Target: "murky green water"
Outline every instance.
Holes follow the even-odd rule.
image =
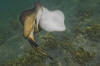
[[[25,66],[24,64],[27,64],[27,66],[31,65],[29,66],[100,66],[100,7],[100,0],[40,0],[40,1],[43,5],[49,9],[53,10],[55,9],[59,9],[63,11],[65,16],[66,31],[64,32],[56,33],[58,32],[49,33],[42,31],[36,34],[36,37],[37,41],[41,48],[46,49],[44,50],[56,60],[52,61],[49,59],[45,57],[42,57],[42,55],[37,53],[34,49],[31,49],[31,47],[27,40],[24,39],[23,34],[23,28],[19,21],[19,16],[22,11],[34,7],[34,2],[36,2],[36,0],[1,0],[0,3],[1,7],[0,5],[0,66],[2,66],[5,64],[8,66],[11,64],[13,64],[13,66],[17,64],[21,64],[16,66]]]

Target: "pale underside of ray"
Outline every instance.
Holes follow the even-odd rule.
[[[40,25],[40,27],[46,31],[50,32],[57,31],[64,31],[65,30],[64,19],[64,15],[62,11],[58,10],[51,11],[46,8],[42,7],[43,9],[38,12],[37,17],[37,26]]]

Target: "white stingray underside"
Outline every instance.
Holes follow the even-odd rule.
[[[47,9],[43,7],[43,9],[42,9],[38,12],[37,19],[37,26],[40,25],[40,27],[46,31],[50,32],[57,31],[64,31],[65,29],[64,20],[64,16],[63,12],[59,11],[61,10],[50,11]]]

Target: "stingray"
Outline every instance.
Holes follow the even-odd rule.
[[[35,39],[34,36],[34,32],[39,32],[39,25],[40,27],[40,28],[48,32],[60,31],[64,31],[65,30],[64,19],[64,15],[62,11],[58,10],[51,11],[44,7],[39,3],[36,3],[34,8],[23,11],[20,16],[20,21],[22,25],[23,23],[24,29],[24,36],[27,40],[28,38],[28,40],[32,46],[33,47],[39,52],[48,57],[51,59],[54,59],[46,53],[41,49],[39,48],[38,44],[37,44]]]

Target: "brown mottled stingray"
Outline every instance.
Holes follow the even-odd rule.
[[[39,30],[34,28],[36,28],[35,21],[37,13],[37,8],[35,6],[35,8],[27,10],[22,13],[20,17],[20,21],[24,26],[24,37],[27,38],[29,37],[29,35],[32,31],[33,29],[33,33],[35,30],[35,32]]]
[[[27,10],[23,12],[22,13],[20,17],[20,21],[22,25],[23,23],[24,27],[24,37],[29,40],[29,41],[32,46],[33,47],[39,52],[48,57],[51,59],[53,58],[51,57],[41,49],[40,49],[36,43],[35,39],[34,38],[33,32],[38,32],[39,31],[37,26],[35,22],[37,14],[39,10],[40,8],[41,10],[41,5],[38,3],[37,3],[34,8]]]

